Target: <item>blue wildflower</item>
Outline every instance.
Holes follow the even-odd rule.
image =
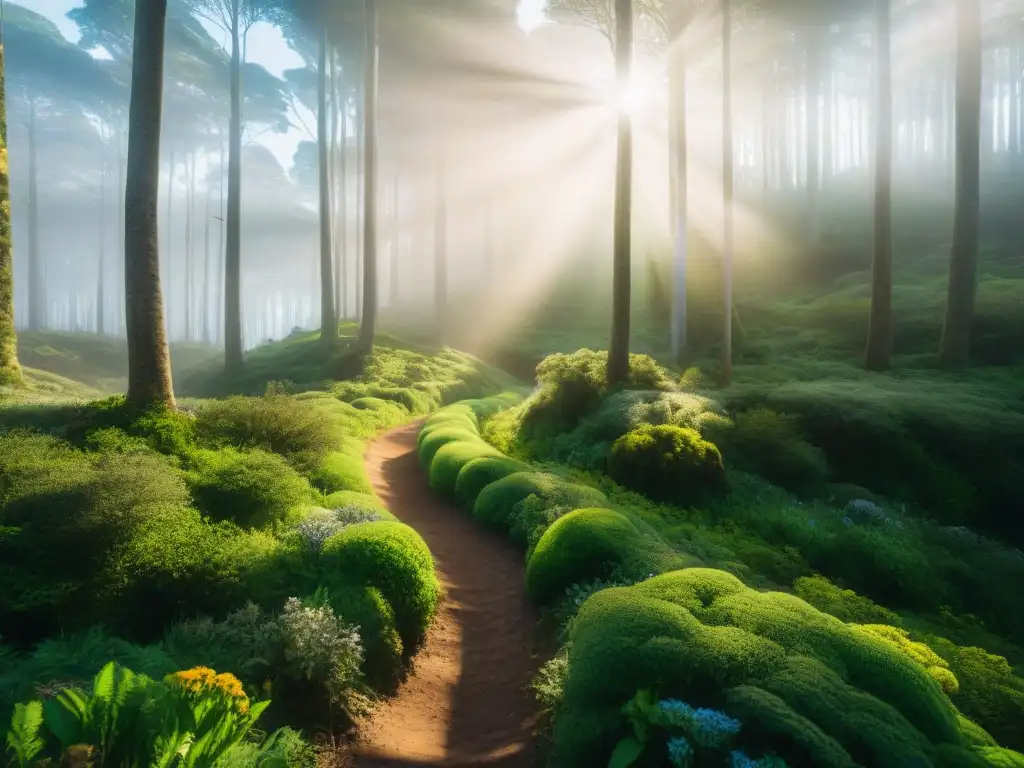
[[[758,761],[753,760],[740,750],[734,750],[730,755],[728,764],[730,768],[758,768]]]
[[[658,702],[658,707],[665,713],[677,715],[684,717],[689,717],[695,712],[689,705],[682,701],[677,699],[665,699]]]
[[[670,739],[667,743],[667,750],[670,763],[677,768],[684,768],[689,765],[694,753],[694,751],[688,740],[682,736],[678,736]]]
[[[739,732],[742,726],[741,722],[719,711],[705,708],[699,708],[693,712],[693,738],[702,746],[709,748],[718,748],[725,745],[729,740]]]
[[[846,526],[849,526],[853,524],[853,520],[848,516],[844,516],[842,519],[842,523]]]

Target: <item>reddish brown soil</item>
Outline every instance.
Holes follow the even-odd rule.
[[[438,615],[414,661],[413,669],[394,697],[381,705],[360,728],[360,742],[356,745],[357,765],[363,768],[414,766],[499,766],[503,768],[525,768],[534,764],[532,736],[535,713],[529,693],[525,690],[535,670],[532,658],[534,619],[523,590],[523,557],[504,540],[481,528],[467,513],[433,495],[415,452],[418,423],[389,432],[370,444],[365,462],[374,490],[392,513],[421,534],[434,556],[437,575],[445,591]]]

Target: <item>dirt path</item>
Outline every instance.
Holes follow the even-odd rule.
[[[377,495],[398,518],[419,531],[430,548],[446,595],[410,674],[394,698],[377,709],[371,719],[362,725],[356,752],[359,768],[414,766],[499,766],[503,768],[529,768],[533,766],[532,733],[534,710],[526,688],[535,670],[531,657],[535,621],[523,590],[523,557],[504,540],[481,528],[468,514],[431,493],[425,473],[420,469],[415,451],[418,423],[391,431],[370,444],[366,458],[367,471]]]

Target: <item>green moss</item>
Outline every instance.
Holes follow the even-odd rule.
[[[484,523],[508,531],[513,525],[517,505],[531,495],[536,495],[552,506],[565,506],[576,508],[608,506],[607,499],[598,491],[589,487],[570,483],[554,475],[533,471],[510,474],[486,486],[478,495],[472,511],[473,515]]]
[[[523,462],[503,456],[489,456],[476,457],[463,465],[459,471],[455,487],[455,498],[462,508],[472,510],[477,498],[484,488],[494,482],[515,473],[528,471],[532,468]]]
[[[817,575],[799,578],[793,583],[795,595],[822,611],[849,623],[899,625],[899,618],[897,614],[852,591],[840,588],[824,577]]]
[[[479,441],[480,439],[475,429],[470,429],[463,426],[446,426],[430,432],[419,444],[419,458],[421,466],[428,471],[435,455],[445,444],[460,441]]]
[[[684,565],[683,558],[670,550],[666,544],[655,536],[644,533],[626,514],[608,509],[595,508],[574,511],[556,520],[541,537],[528,562],[526,574],[527,590],[536,601],[547,603],[556,600],[570,585],[598,578],[620,577],[636,579]]]
[[[193,468],[187,474],[188,483],[198,507],[215,520],[230,520],[245,528],[260,528],[284,521],[289,514],[312,502],[313,494],[308,482],[278,456],[258,450],[244,452],[233,449],[223,449],[219,451],[198,451],[193,458]]]
[[[567,734],[576,718],[604,707],[620,706],[640,688],[654,687],[665,697],[678,697],[697,705],[727,708],[731,702],[744,716],[744,730],[771,735],[771,744],[789,764],[900,766],[931,763],[935,743],[966,748],[953,706],[920,666],[895,649],[856,630],[788,594],[755,592],[725,572],[695,568],[664,574],[632,587],[604,589],[587,600],[571,626],[565,702],[556,731],[556,762],[567,767],[598,765],[609,754],[603,750],[615,734],[605,734],[586,743],[570,738],[559,744],[558,734]]]
[[[393,520],[393,515],[386,509],[381,501],[374,495],[356,491],[346,490],[334,492],[324,498],[323,507],[329,509],[337,509],[345,507],[352,507],[384,515]]]
[[[328,578],[368,584],[377,588],[394,610],[396,627],[405,649],[417,647],[437,609],[440,588],[434,570],[433,560],[429,550],[418,533],[408,526],[395,522],[370,522],[350,526],[326,541],[322,552],[321,563]]]
[[[486,457],[500,457],[498,451],[479,438],[471,440],[465,440],[448,443],[440,447],[434,455],[430,465],[429,477],[431,489],[443,497],[454,500],[456,495],[456,486],[461,469],[474,460]]]
[[[342,491],[354,491],[366,494],[372,493],[372,489],[364,467],[362,445],[351,441],[340,451],[332,452],[323,458],[312,475],[313,485],[326,494],[330,494]]]
[[[825,482],[829,472],[827,460],[821,449],[809,443],[801,434],[797,419],[790,415],[782,414],[767,408],[760,407],[739,413],[735,416],[735,427],[724,432],[724,441],[720,446],[728,457],[735,457],[737,464],[764,477],[774,483],[796,490],[813,489]]]
[[[696,430],[668,425],[643,424],[624,435],[613,444],[608,461],[608,473],[616,482],[657,500],[691,504],[710,493],[721,493],[725,487],[725,473],[721,455],[715,445],[703,439]]]

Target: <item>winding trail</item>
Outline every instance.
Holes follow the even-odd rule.
[[[535,620],[524,592],[523,556],[504,540],[485,530],[463,511],[434,495],[416,457],[418,423],[392,430],[370,443],[365,462],[374,491],[393,514],[420,533],[434,555],[436,572],[446,594],[408,678],[394,697],[381,705],[361,727],[355,754],[359,768],[396,768],[415,766],[533,768],[532,736],[535,714],[530,694],[525,690],[535,670],[532,654]]]

